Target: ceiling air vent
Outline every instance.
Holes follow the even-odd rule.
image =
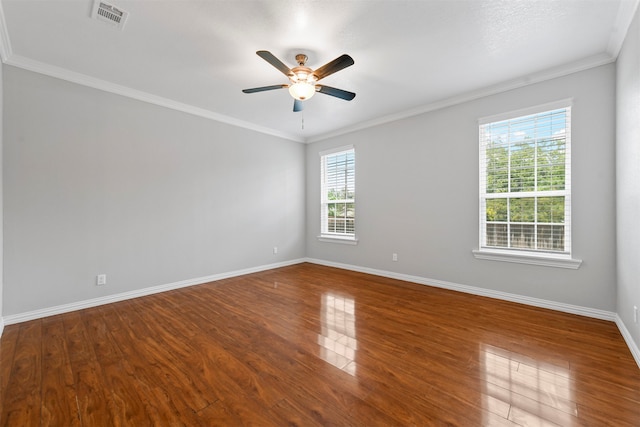
[[[92,18],[110,25],[122,30],[128,17],[129,13],[111,4],[98,0],[96,0],[92,12]]]

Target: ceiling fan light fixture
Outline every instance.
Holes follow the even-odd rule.
[[[289,92],[294,99],[302,101],[306,100],[310,98],[315,94],[316,90],[315,85],[309,83],[305,81],[300,81],[295,83],[294,83],[289,86]]]
[[[288,88],[290,95],[295,99],[294,104],[293,111],[296,112],[302,111],[303,107],[302,101],[309,99],[317,92],[345,100],[350,101],[355,97],[355,93],[323,85],[317,84],[320,80],[354,64],[353,60],[349,55],[344,54],[315,70],[305,66],[307,59],[306,54],[300,54],[296,55],[296,61],[298,66],[291,68],[288,67],[270,52],[265,50],[256,51],[256,54],[266,61],[289,79],[289,84],[279,84],[247,89],[243,89],[242,92],[247,93],[253,93]]]

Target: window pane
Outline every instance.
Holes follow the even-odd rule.
[[[535,220],[535,198],[511,198],[510,201],[510,218],[511,222],[528,222],[533,223]]]
[[[511,159],[511,192],[531,191],[535,191],[535,144],[532,142],[523,142],[512,147],[510,159]]]
[[[507,224],[486,223],[486,246],[503,247],[508,247],[507,230]]]
[[[532,224],[512,224],[510,234],[511,243],[511,247],[516,248],[533,249],[535,248],[534,231],[535,226]]]
[[[538,169],[537,173],[538,185],[538,191],[562,190],[565,186],[565,141],[563,137],[562,139],[552,139],[540,141],[538,145]]]
[[[507,198],[503,199],[487,199],[486,204],[486,221],[500,221],[505,222],[508,220],[507,215]]]
[[[492,143],[490,147],[488,147],[486,153],[487,163],[486,192],[489,193],[500,193],[508,191],[509,178],[508,171],[508,149],[506,145]]]
[[[564,250],[564,225],[538,225],[538,248],[543,250],[562,251]]]
[[[353,198],[355,187],[354,152],[342,153],[335,155],[330,155],[326,157],[326,173],[325,183],[327,194],[329,200],[343,200],[349,198]]]
[[[336,208],[336,203],[328,203],[327,205],[328,209],[327,210],[327,214],[328,218],[335,218],[336,216],[336,212],[337,206]]]
[[[563,190],[565,185],[565,169],[564,165],[541,165],[538,169],[538,190],[541,191]]]
[[[355,219],[346,219],[345,222],[345,227],[346,233],[353,234],[355,233],[354,220]]]
[[[543,223],[564,223],[564,197],[544,197],[538,198],[537,212],[538,216],[537,221]]]
[[[346,206],[346,217],[348,218],[352,218],[352,220],[355,216],[355,204],[353,203],[347,203]]]

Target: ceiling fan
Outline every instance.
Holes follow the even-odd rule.
[[[318,81],[334,73],[350,66],[354,64],[354,60],[348,55],[344,54],[314,71],[311,68],[304,66],[308,58],[305,54],[298,54],[295,58],[298,66],[291,68],[288,67],[272,54],[268,51],[261,50],[256,52],[256,54],[287,76],[290,82],[289,84],[280,84],[247,89],[242,90],[245,93],[252,93],[287,88],[294,99],[293,112],[303,111],[303,101],[309,99],[317,92],[332,96],[349,101],[355,97],[355,93],[323,85],[317,84]]]

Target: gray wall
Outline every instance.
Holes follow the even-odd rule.
[[[637,347],[640,347],[640,326],[633,321],[633,305],[640,307],[640,132],[640,9],[635,15],[617,62],[617,101],[616,105],[617,117],[616,135],[617,139],[616,165],[617,215],[617,254],[618,300],[617,311],[621,319],[632,336]]]
[[[4,251],[5,257],[4,316],[217,274],[297,259],[304,256],[305,205],[304,145],[186,114],[11,67],[4,67]],[[95,275],[108,274],[107,286],[95,287]],[[279,254],[273,255],[272,247],[279,246]]]
[[[616,311],[614,127],[616,66],[608,65],[322,141],[306,146],[10,67],[4,66],[4,316],[190,279],[307,257],[445,281],[609,311]],[[477,260],[470,251],[478,246],[478,147],[477,118],[573,97],[573,255],[584,263],[576,270]],[[353,143],[357,154],[357,231],[360,242],[355,246],[319,242],[319,151]],[[95,287],[95,274],[107,273],[108,285]],[[278,255],[272,255],[272,246],[279,246]],[[394,251],[400,261],[390,261]],[[595,204],[591,195],[600,195]]]
[[[3,76],[4,64],[0,61],[0,335],[1,335],[4,327],[3,314],[3,285],[4,281],[3,266],[3,250],[4,246],[3,241],[3,227],[1,226],[3,223],[3,176],[3,132],[3,100],[4,96],[3,83]]]
[[[607,65],[566,76],[311,144],[307,149],[307,257],[466,285],[596,309],[616,311],[615,267],[615,176],[614,172],[615,100],[615,65]],[[578,270],[526,265],[474,259],[471,250],[478,247],[478,118],[555,101],[573,97],[572,138],[573,254],[584,261]],[[318,241],[319,227],[319,152],[326,149],[353,143],[356,153],[356,228],[360,244],[353,246]],[[392,253],[398,253],[398,262],[392,262]]]

